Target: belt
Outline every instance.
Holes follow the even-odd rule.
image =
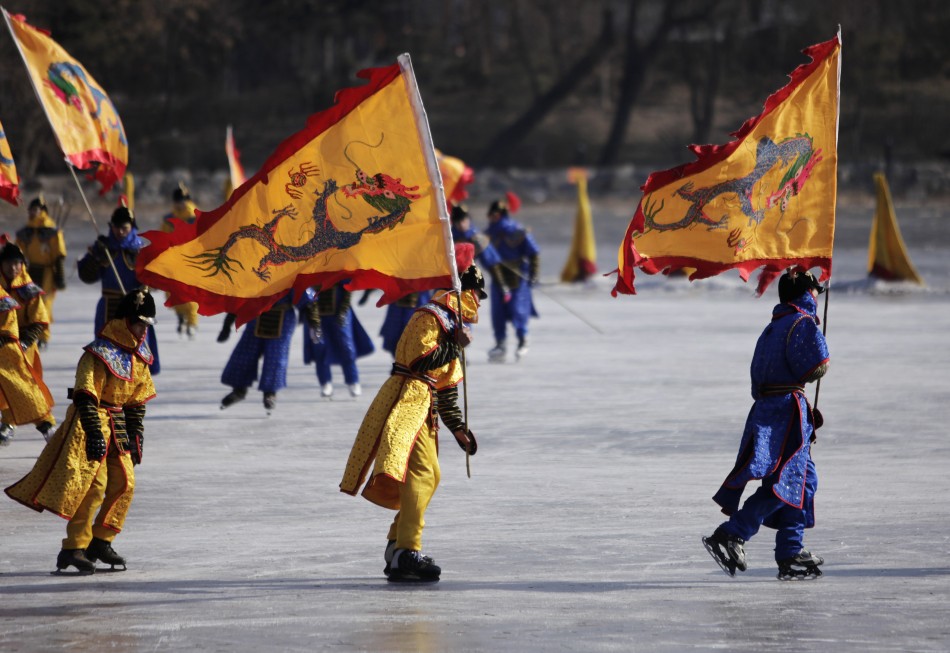
[[[804,385],[788,385],[768,384],[764,384],[759,387],[760,394],[765,396],[774,395],[781,395],[804,391]]]
[[[393,363],[391,375],[396,375],[422,381],[427,384],[430,388],[434,388],[436,381],[436,379],[430,376],[412,371],[410,368],[398,363]]]

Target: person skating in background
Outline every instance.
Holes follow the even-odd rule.
[[[247,323],[222,373],[221,382],[233,389],[222,400],[220,408],[224,409],[246,398],[248,388],[257,380],[258,388],[263,394],[263,405],[268,414],[276,407],[277,392],[287,386],[287,373],[290,344],[296,324],[296,316],[289,292],[265,312]],[[228,341],[236,319],[235,314],[227,314],[217,339],[218,343]],[[258,382],[258,370],[260,364],[260,377]]]
[[[496,345],[489,352],[489,360],[493,362],[504,362],[507,352],[507,324],[511,323],[517,339],[516,360],[520,360],[528,351],[528,323],[530,318],[538,315],[533,304],[531,287],[538,282],[540,249],[530,232],[510,217],[508,200],[495,200],[488,210],[489,227],[486,232],[501,262],[493,269],[491,291],[491,316]]]
[[[784,273],[778,284],[780,303],[773,309],[771,322],[759,337],[751,364],[751,385],[754,402],[747,419],[735,466],[713,498],[731,518],[719,526],[711,536],[702,538],[707,550],[729,575],[748,569],[744,545],[763,525],[776,529],[775,559],[779,568],[779,578],[818,577],[823,559],[803,547],[804,529],[814,526],[814,496],[817,489],[816,469],[810,454],[810,446],[823,420],[819,412],[811,408],[804,393],[805,384],[821,378],[828,370],[829,356],[826,341],[818,325],[816,297],[823,289],[808,271],[797,269]],[[739,507],[741,496],[748,482],[761,479],[761,486]]]
[[[176,221],[192,224],[196,219],[195,211],[197,207],[193,201],[189,191],[181,180],[172,194],[172,211],[163,217],[161,227],[162,232],[170,233],[174,230]],[[186,302],[172,307],[177,317],[177,332],[179,336],[186,335],[189,339],[193,339],[198,330],[198,304],[194,302]]]
[[[80,280],[88,284],[101,283],[102,295],[97,305],[94,324],[94,334],[98,334],[108,321],[114,318],[117,308],[123,297],[123,288],[127,291],[140,286],[135,273],[135,261],[144,243],[138,235],[134,216],[131,210],[123,205],[114,210],[109,223],[109,234],[101,236],[88,248],[88,252],[77,262]],[[157,340],[154,327],[147,327],[147,338],[153,361],[150,365],[150,373],[154,376],[160,373],[160,361]]]
[[[74,566],[79,573],[94,573],[97,561],[124,568],[127,561],[113,549],[112,542],[122,530],[133,497],[135,482],[133,467],[141,462],[143,453],[145,404],[156,395],[149,369],[152,356],[147,341],[147,327],[154,322],[155,303],[145,288],[139,288],[121,298],[113,319],[106,323],[95,340],[86,346],[77,366],[75,384],[70,393],[73,403],[68,409],[64,421],[46,445],[30,473],[5,490],[11,498],[39,512],[47,510],[69,520],[56,563],[58,572]]]
[[[342,368],[345,382],[352,397],[362,396],[362,391],[356,359],[371,354],[375,349],[371,339],[361,324],[351,306],[351,292],[343,288],[346,282],[342,281],[329,289],[317,292],[314,288],[307,289],[300,304],[301,315],[307,324],[304,334],[303,352],[305,365],[314,362],[322,397],[329,398],[334,394],[331,365],[338,365]]]
[[[13,436],[17,425],[33,423],[46,440],[50,439],[55,421],[51,413],[54,402],[42,376],[42,369],[36,344],[46,327],[44,323],[45,307],[40,300],[42,290],[30,281],[25,271],[25,261],[18,247],[6,241],[5,236],[0,236],[3,246],[0,250],[0,333],[0,445],[8,445]]]
[[[440,417],[462,448],[474,455],[477,444],[458,407],[458,385],[464,380],[459,351],[471,341],[471,331],[464,324],[477,322],[480,301],[486,296],[481,273],[473,263],[474,251],[470,244],[456,244],[457,269],[461,270],[461,306],[455,292],[438,291],[430,303],[416,310],[399,341],[390,378],[381,387],[364,418],[350,453],[340,488],[343,492],[354,496],[370,474],[362,493],[364,498],[385,508],[398,511],[389,529],[384,555],[385,573],[391,581],[438,581],[442,570],[432,558],[422,553],[422,534],[426,509],[440,481],[438,453],[438,421]]]
[[[27,225],[16,232],[16,243],[23,252],[27,262],[28,273],[33,281],[43,289],[44,293],[40,298],[45,305],[50,324],[53,320],[53,305],[57,291],[65,289],[65,260],[67,252],[63,234],[48,213],[48,208],[42,194],[29,203]],[[49,331],[47,328],[36,343],[41,350],[46,347],[49,339]]]

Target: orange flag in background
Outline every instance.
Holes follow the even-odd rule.
[[[697,161],[650,176],[642,188],[643,194],[619,251],[618,277],[613,293],[635,294],[634,269],[651,274],[688,267],[695,268],[689,279],[705,278],[736,268],[745,281],[756,268],[762,268],[757,292],[761,293],[787,266],[820,267],[822,281],[830,277],[835,221],[840,44],[840,34],[831,40],[808,48],[803,52],[813,60],[792,72],[790,83],[769,97],[761,114],[749,120],[734,134],[735,140],[725,145],[691,146]]]
[[[2,125],[0,125],[0,197],[14,205],[18,205],[19,189],[19,179],[14,162],[11,149],[7,140],[5,132]]]
[[[911,281],[920,285],[926,285],[913,265],[907,252],[898,224],[886,177],[880,173],[875,173],[874,177],[877,199],[877,203],[870,236],[869,251],[868,274],[877,278],[892,281]]]
[[[128,163],[128,143],[119,115],[108,96],[82,65],[53,40],[48,32],[29,25],[23,15],[11,15],[3,9],[4,17],[25,64],[38,99],[43,107],[60,147],[69,163],[79,170],[89,170],[105,192],[121,179]]]
[[[136,262],[139,281],[170,292],[169,306],[195,300],[205,316],[225,311],[237,314],[239,324],[254,318],[292,289],[298,295],[311,285],[327,288],[347,278],[349,290],[376,288],[384,291],[381,305],[418,290],[459,287],[446,206],[427,122],[408,56],[403,54],[393,66],[364,70],[357,76],[369,80],[366,85],[339,91],[334,106],[310,117],[305,128],[284,141],[254,176],[236,190],[222,207],[207,213],[199,211],[195,224],[178,224],[172,233],[151,231],[142,235],[152,243],[142,250]]]
[[[230,182],[232,191],[242,185],[246,180],[245,172],[240,160],[240,153],[235,144],[232,127],[228,125],[226,131],[226,140],[225,147],[229,168]]]
[[[436,148],[435,153],[442,178],[445,198],[451,204],[458,204],[468,197],[467,187],[474,179],[474,171],[461,160],[457,158],[445,155]]]
[[[596,246],[590,202],[587,190],[587,171],[581,168],[571,168],[568,172],[569,181],[577,185],[577,210],[572,240],[567,260],[561,274],[561,280],[565,282],[583,281],[595,274],[597,270],[596,259]]]

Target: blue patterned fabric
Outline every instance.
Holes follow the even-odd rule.
[[[327,315],[320,318],[322,337],[317,343],[312,342],[306,328],[303,334],[303,352],[305,364],[315,363],[316,373],[320,385],[332,382],[331,365],[339,365],[343,371],[345,382],[349,385],[360,382],[356,359],[375,352],[375,346],[351,307],[347,309],[346,316],[342,325],[336,315]],[[311,287],[305,293],[299,306],[302,308],[316,300],[317,295]],[[335,288],[338,302],[342,291],[342,283]]]
[[[806,480],[810,449],[809,439],[813,432],[811,409],[803,391],[793,387],[802,385],[811,372],[830,359],[826,342],[818,326],[815,301],[809,292],[793,302],[774,307],[772,321],[762,333],[757,343],[750,368],[754,402],[747,419],[736,464],[713,499],[730,515],[737,509],[743,490],[749,481],[759,479],[772,486],[772,492],[783,502],[795,508],[806,508]],[[787,391],[775,390],[776,386],[791,386]]]
[[[105,338],[98,338],[87,345],[83,349],[99,358],[113,375],[123,380],[131,381],[133,352],[128,350]],[[147,365],[153,358],[147,342],[143,341],[135,352]]]
[[[528,280],[530,273],[530,259],[540,254],[540,249],[532,235],[523,227],[509,216],[505,215],[489,226],[486,232],[490,238],[491,244],[501,262],[519,273],[521,282],[510,288],[510,300],[505,302],[504,293],[499,284],[493,280],[491,287],[491,318],[495,339],[500,342],[506,340],[506,324],[511,323],[519,340],[527,335],[529,318],[539,316],[533,304],[532,292]]]
[[[21,307],[13,297],[8,295],[0,298],[0,312],[7,312],[12,310],[16,310]]]
[[[293,306],[287,308],[283,320],[280,336],[276,338],[262,338],[255,335],[256,319],[249,322],[243,327],[243,332],[222,373],[221,382],[234,388],[249,388],[258,378],[258,363],[263,358],[258,385],[258,389],[265,393],[277,391],[287,386],[287,371],[290,346],[296,322]],[[290,301],[289,295],[278,302],[278,304]]]
[[[31,281],[29,283],[13,288],[11,292],[15,292],[17,296],[24,304],[39,296],[45,294],[45,291],[37,284]]]

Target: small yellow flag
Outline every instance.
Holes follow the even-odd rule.
[[[925,285],[910,259],[900,231],[886,178],[882,173],[875,173],[874,178],[877,200],[870,238],[869,251],[868,274],[881,279],[899,281],[911,281],[920,285]]]

